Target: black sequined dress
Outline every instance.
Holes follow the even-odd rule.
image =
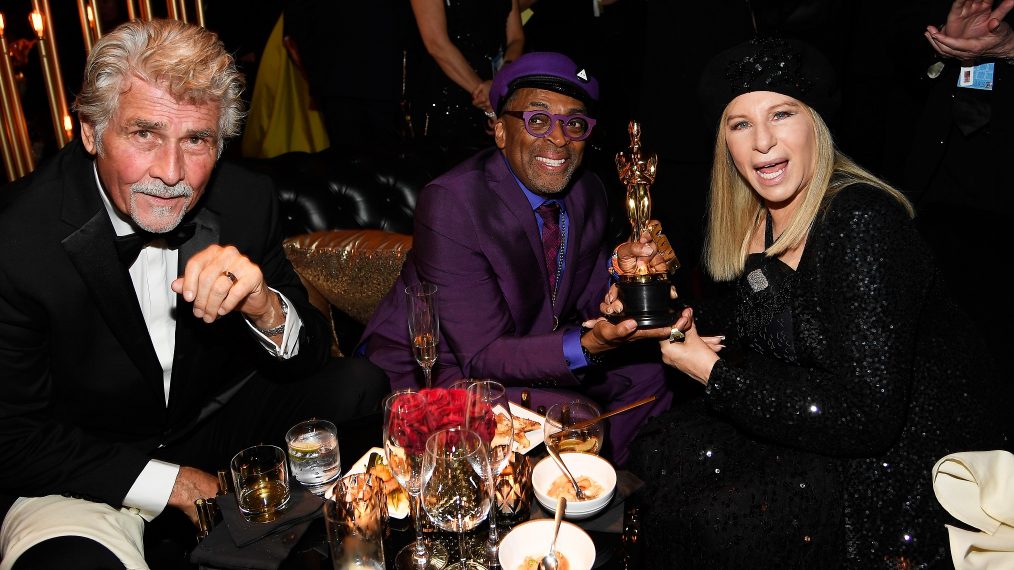
[[[411,88],[413,93],[413,122],[416,133],[436,142],[454,146],[470,146],[474,151],[492,145],[492,136],[486,133],[487,119],[483,111],[472,105],[472,95],[448,78],[432,58],[422,53],[418,73],[413,76]],[[491,80],[497,68],[501,64],[506,44],[506,22],[512,6],[511,0],[444,0],[448,36],[482,80]]]
[[[944,296],[929,254],[903,209],[882,190],[856,184],[839,191],[815,221],[796,271],[762,254],[751,255],[731,302],[695,305],[695,319],[703,334],[725,334],[727,347],[714,367],[704,397],[676,407],[644,426],[633,448],[631,469],[649,484],[641,518],[646,568],[924,568],[949,566],[945,513],[934,498],[929,475],[936,460],[951,452],[1005,447],[992,404],[995,376],[968,321]]]

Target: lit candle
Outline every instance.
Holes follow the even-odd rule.
[[[63,128],[65,132],[66,136],[68,140],[73,140],[73,122],[69,114],[65,114],[63,117]]]
[[[69,141],[63,128],[63,117],[69,114],[62,78],[48,0],[33,0],[33,11],[30,17],[34,29],[39,38],[40,59],[42,64],[46,86],[50,101],[51,118],[58,147],[62,147]]]
[[[96,41],[101,38],[103,34],[101,18],[98,9],[97,0],[92,0],[88,7],[89,13],[89,17],[92,28],[94,41]]]
[[[30,142],[10,59],[8,46],[4,33],[4,16],[0,12],[0,111],[4,120],[0,130],[4,140],[3,153],[9,180],[13,180],[32,172],[34,165]]]
[[[85,0],[78,0],[77,2],[81,21],[82,33],[86,50],[86,53],[90,53],[93,43],[93,39],[91,21],[93,19],[90,6],[86,6]]]

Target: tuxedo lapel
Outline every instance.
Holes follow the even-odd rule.
[[[95,304],[113,334],[146,380],[146,384],[160,400],[164,397],[162,372],[138,303],[128,272],[119,259],[114,244],[114,233],[106,211],[100,204],[95,214],[76,231],[63,240],[62,244],[70,259],[93,296]],[[89,330],[80,334],[92,334]]]
[[[173,361],[173,369],[168,408],[170,422],[176,424],[178,413],[188,407],[180,403],[190,401],[197,397],[202,387],[192,380],[197,372],[194,368],[198,359],[194,357],[200,350],[198,328],[211,326],[192,315],[192,304],[185,301],[182,296],[177,295],[175,347]],[[179,248],[178,265],[178,275],[183,275],[186,264],[192,257],[210,245],[219,243],[220,235],[219,215],[198,204],[199,210],[193,219],[196,226],[194,235]]]
[[[164,402],[162,371],[153,346],[128,272],[119,259],[114,242],[115,234],[99,195],[92,157],[87,154],[79,141],[72,141],[73,148],[67,152],[64,172],[61,183],[62,191],[61,219],[74,230],[61,243],[77,271],[94,299],[95,305],[111,331],[140,372],[151,395]],[[80,334],[91,334],[90,330]]]

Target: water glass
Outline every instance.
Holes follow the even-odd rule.
[[[604,426],[602,421],[598,421],[580,430],[568,429],[573,425],[596,417],[601,414],[600,410],[592,404],[578,401],[552,405],[547,412],[544,424],[544,438],[546,446],[552,446],[557,452],[581,452],[598,454],[602,447],[604,434]]]
[[[289,477],[285,453],[281,448],[271,445],[256,445],[238,452],[231,460],[230,467],[239,509],[247,520],[253,522],[269,522],[275,520],[287,506],[290,498]]]
[[[383,570],[385,566],[383,539],[387,517],[387,503],[383,482],[379,477],[369,473],[358,473],[339,479],[334,488],[334,499],[325,502],[324,512],[327,535],[334,570],[365,569]]]
[[[323,495],[339,475],[341,470],[339,447],[335,424],[325,420],[311,419],[297,424],[288,430],[285,437],[292,476],[315,495]]]

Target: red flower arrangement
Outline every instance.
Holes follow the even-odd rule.
[[[472,419],[468,423],[468,427],[477,433],[482,440],[487,443],[491,441],[495,433],[495,415],[487,402],[473,402],[473,410],[467,410],[467,393],[465,389],[451,388],[428,388],[416,392],[400,395],[391,408],[389,423],[389,431],[407,452],[413,454],[424,454],[425,444],[430,435],[444,429],[466,426],[466,413]]]

